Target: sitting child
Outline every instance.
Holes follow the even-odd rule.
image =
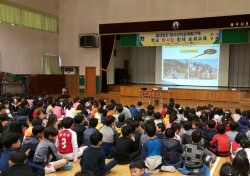
[[[59,168],[63,170],[68,170],[72,169],[73,166],[69,164],[68,163],[66,159],[63,159],[63,157],[59,155],[55,145],[55,141],[57,137],[58,133],[58,132],[55,128],[51,127],[47,127],[49,128],[45,128],[44,133],[44,139],[39,143],[35,152],[33,160],[34,162],[35,163],[44,167],[45,169],[45,173],[49,173],[54,172]]]
[[[156,134],[157,138],[159,139],[163,139],[164,137],[164,133],[166,129],[165,125],[162,123],[158,123],[156,126],[156,131],[157,129]]]
[[[160,141],[156,138],[156,128],[154,122],[152,125],[151,123],[147,125],[145,130],[148,136],[148,139],[143,145],[141,153],[141,159],[144,160],[146,167],[146,173],[151,173],[155,174],[159,173],[159,169],[162,162],[161,151],[161,145]]]
[[[77,161],[77,158],[81,156],[83,152],[83,151],[86,147],[78,148],[76,132],[72,131],[71,129],[73,126],[73,120],[71,117],[67,117],[62,120],[62,124],[64,128],[63,130],[59,132],[58,137],[56,143],[56,145],[58,149],[59,154],[69,161],[70,160]]]
[[[157,112],[153,114],[155,115],[154,116],[155,120],[154,120],[156,127],[158,123],[163,123],[161,118],[161,116],[162,118],[161,113]]]
[[[192,143],[190,144],[185,145],[184,154],[185,162],[183,168],[179,168],[178,171],[183,174],[187,175],[190,174],[194,174],[210,176],[210,171],[208,166],[203,163],[205,163],[203,159],[207,156],[210,156],[214,162],[216,158],[216,156],[201,145],[200,142],[202,138],[202,133],[198,130],[194,130],[192,133],[191,137]]]
[[[210,147],[209,149],[214,153],[219,156],[228,156],[230,149],[230,143],[229,138],[225,133],[225,126],[223,125],[218,125],[217,129],[218,133],[219,134],[216,134],[210,142]]]
[[[231,163],[229,162],[227,162],[223,164],[220,169],[220,176],[231,176],[232,174],[233,168]]]
[[[115,128],[120,136],[121,133],[121,130],[122,128],[125,124],[125,115],[124,114],[120,114],[118,117],[118,120],[115,124]]]
[[[206,131],[207,135],[204,135],[204,144],[206,148],[209,148],[210,146],[210,142],[217,133],[216,129],[215,131],[216,122],[213,120],[209,120],[207,123],[208,129]]]
[[[14,175],[23,176],[30,176],[41,175],[38,173],[33,173],[32,169],[28,166],[27,167],[26,160],[26,154],[24,152],[18,151],[14,151],[9,155],[9,159],[8,161],[9,165],[9,169],[6,170],[1,172],[1,176],[10,176]]]
[[[132,131],[132,133],[135,137],[135,144],[139,150],[139,147],[141,135],[140,130],[141,132],[141,125],[139,121],[133,120],[132,120],[130,124]]]
[[[87,128],[83,125],[83,121],[84,119],[83,115],[79,114],[75,116],[74,119],[74,125],[72,129],[72,131],[75,131],[77,135],[77,139],[78,147],[82,146],[83,142],[83,134],[86,129]]]
[[[33,158],[37,147],[40,141],[40,139],[44,138],[43,137],[43,135],[44,127],[41,125],[37,125],[32,128],[32,133],[33,133],[30,137],[25,139],[21,147],[21,151],[25,152],[30,149],[30,151],[27,157],[29,161],[33,162]],[[36,120],[38,119],[33,119]]]
[[[2,154],[0,160],[0,171],[3,171],[8,169],[9,165],[8,166],[9,155],[16,150],[20,148],[21,144],[21,142],[19,138],[19,135],[15,133],[9,133],[3,136],[3,142],[2,140],[3,145],[5,148],[5,149]]]
[[[173,124],[172,122],[171,129],[173,129],[175,133],[174,139],[179,140],[181,143],[181,137],[178,135],[180,131],[180,127],[179,123],[175,122]]]
[[[101,148],[105,151],[106,157],[107,158],[112,158],[114,156],[115,152],[115,144],[118,140],[119,139],[119,135],[117,131],[113,128],[115,119],[113,116],[109,116],[105,117],[105,125],[99,130],[103,135],[103,141],[101,145]]]
[[[165,135],[166,139],[163,139],[162,142],[162,149],[163,165],[161,168],[161,170],[173,172],[175,172],[175,168],[183,167],[182,166],[183,163],[181,155],[183,153],[183,149],[182,146],[178,140],[174,139],[175,133],[173,129],[172,128],[168,128],[167,130],[166,128]]]
[[[105,153],[100,147],[102,143],[102,137],[103,137],[102,133],[98,132],[94,132],[96,133],[91,134],[90,139],[92,146],[89,147],[84,150],[80,163],[81,169],[83,171],[88,171],[92,172],[95,176],[102,176],[106,173],[110,171],[117,163],[117,161],[115,160],[110,161],[109,163],[105,165]]]
[[[120,137],[116,144],[116,152],[114,156],[114,159],[120,164],[129,164],[135,157],[139,156],[138,147],[135,142],[135,137],[136,136],[132,135],[132,131],[133,132],[130,125],[128,126],[126,126],[122,127],[122,131],[121,129],[122,135],[124,137]]]
[[[237,151],[239,151],[237,150],[241,148],[241,144],[248,139],[247,138],[247,137],[245,133],[239,132],[236,136],[234,141],[232,142],[230,150],[231,155],[230,156],[231,161],[233,160],[236,154]]]
[[[192,128],[192,122],[190,121],[186,121],[183,123],[183,127],[186,132],[183,134],[182,139],[182,145],[188,144],[192,143],[191,139],[191,135],[194,130]]]
[[[236,136],[238,133],[237,129],[238,131],[238,126],[237,122],[231,121],[229,125],[230,129],[230,131],[227,131],[226,134],[229,138],[230,142],[230,144],[234,141]]]
[[[90,118],[89,123],[89,127],[84,131],[83,136],[83,145],[86,146],[91,146],[90,138],[91,134],[95,133],[93,132],[98,132],[98,129],[97,131],[96,127],[98,123],[98,119],[94,118]]]
[[[133,161],[130,165],[129,167],[131,176],[149,176],[149,174],[145,173],[145,165],[143,161],[141,160],[135,160],[137,161]]]

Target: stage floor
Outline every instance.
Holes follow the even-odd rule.
[[[249,91],[249,89],[245,88],[240,88],[234,89],[236,88],[220,87],[213,87],[181,86],[168,86],[168,91],[163,92],[162,98],[167,99],[171,98],[183,100],[201,100],[212,101],[233,102],[239,102],[244,98],[250,98]],[[158,85],[142,84],[130,84],[128,85],[109,85],[109,91],[114,92],[119,92],[120,96],[131,97],[139,97],[141,88],[147,88],[147,90],[152,90],[152,88],[158,88],[160,89],[166,86],[162,85]]]

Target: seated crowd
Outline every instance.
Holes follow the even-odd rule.
[[[72,103],[67,95],[62,95],[55,99],[45,94],[40,97],[19,96],[19,97],[10,95],[1,97],[0,102],[0,170],[2,176],[12,175],[16,172],[20,176],[40,176],[60,170],[72,170],[72,162],[79,160],[81,171],[76,173],[75,176],[93,175],[100,176],[107,174],[118,164],[129,164],[131,176],[146,176],[150,174],[156,174],[160,172],[178,172],[187,175],[210,175],[210,165],[216,161],[217,156],[230,158],[232,162],[223,164],[220,170],[220,176],[247,176],[249,172],[250,152],[250,111],[242,111],[236,108],[235,113],[210,105],[193,108],[187,107],[183,108],[172,99],[169,104],[164,104],[160,113],[155,111],[155,106],[149,105],[144,109],[141,102],[138,102],[137,107],[133,105],[125,106],[117,103],[113,100],[108,104],[103,99],[95,100],[91,97],[84,98],[76,97]],[[106,164],[105,159],[111,159]]]

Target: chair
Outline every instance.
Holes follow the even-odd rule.
[[[151,96],[153,104],[154,106],[157,102],[157,99],[159,101],[159,105],[162,105],[163,94],[161,90],[157,89],[152,89]]]
[[[143,104],[144,100],[144,99],[148,99],[149,101],[149,105],[151,101],[151,91],[147,90],[147,88],[141,88],[141,90],[139,92],[139,101],[142,101]]]

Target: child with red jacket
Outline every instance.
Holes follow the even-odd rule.
[[[230,148],[230,145],[229,138],[225,133],[225,126],[223,125],[218,125],[217,129],[218,133],[219,134],[216,134],[210,142],[210,147],[209,149],[217,155],[220,156],[228,156]]]
[[[58,149],[59,154],[65,158],[66,160],[70,160],[77,161],[77,158],[81,156],[82,155],[84,150],[87,147],[82,147],[78,148],[77,137],[76,132],[72,131],[71,129],[73,126],[73,119],[69,117],[67,117],[62,120],[62,124],[64,128],[63,130],[58,133],[57,142],[56,140],[56,145]]]

